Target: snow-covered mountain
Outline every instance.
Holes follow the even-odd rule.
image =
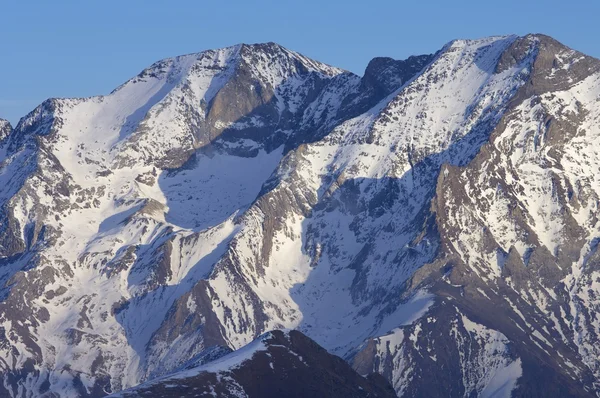
[[[236,398],[241,396],[251,398],[275,398],[286,397],[290,398],[317,397],[346,398],[389,398],[396,397],[395,391],[383,376],[373,372],[367,377],[363,377],[356,373],[347,362],[329,353],[313,341],[298,331],[274,331],[267,333],[240,349],[201,366],[188,368],[110,396],[116,398],[159,397],[197,397],[206,396]]]
[[[590,396],[600,394],[600,323],[595,315],[600,304],[600,229],[597,218],[600,190],[599,119],[600,63],[541,34],[452,41],[434,55],[413,56],[402,62],[380,57],[370,62],[363,77],[311,60],[273,43],[237,46],[159,61],[106,96],[81,99],[49,99],[23,118],[14,129],[0,121],[0,373],[0,397],[102,397],[193,366],[203,366],[229,351],[242,348],[269,330],[298,329],[330,352],[347,360],[359,374],[382,373],[400,396]]]

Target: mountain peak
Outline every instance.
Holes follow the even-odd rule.
[[[150,76],[156,77],[163,76],[174,78],[173,70],[184,73],[179,77],[184,77],[188,71],[200,68],[224,68],[228,65],[239,67],[241,60],[246,68],[260,69],[265,70],[279,65],[283,67],[289,68],[294,64],[300,66],[306,72],[314,72],[332,76],[345,72],[341,69],[332,67],[311,59],[296,52],[288,49],[274,42],[247,44],[243,43],[217,49],[212,49],[164,59],[154,63],[139,74],[138,78]],[[170,75],[165,72],[171,71]]]
[[[584,79],[600,70],[600,61],[568,47],[550,36],[542,34],[530,34],[517,38],[503,54],[495,70],[499,72],[511,67],[528,57],[534,59],[531,82],[524,95],[551,91],[566,90]]]
[[[241,48],[246,50],[254,52],[259,51],[267,52],[282,51],[289,51],[288,49],[281,45],[275,42],[269,41],[270,42],[248,43],[242,43],[238,44]]]

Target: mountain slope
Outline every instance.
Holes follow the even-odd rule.
[[[101,397],[188,367],[209,363],[224,350],[238,350],[271,329],[298,329],[329,351],[347,360],[360,374],[381,373],[401,396],[594,396],[599,390],[596,253],[598,180],[596,101],[600,98],[599,61],[572,50],[542,34],[453,41],[436,53],[397,61],[379,57],[370,63],[363,78],[312,60],[272,43],[237,46],[159,61],[106,96],[83,99],[50,99],[2,133],[0,246],[2,290],[0,308],[2,395],[15,396]]]
[[[432,291],[444,298],[429,314],[433,319],[439,315],[448,318],[448,310],[458,319],[458,330],[469,329],[470,319],[465,323],[465,314],[477,320],[475,335],[487,335],[486,327],[502,332],[501,341],[510,343],[509,348],[500,350],[500,361],[507,364],[518,354],[522,369],[517,396],[587,396],[595,387],[596,360],[590,360],[589,351],[594,345],[577,334],[589,335],[593,323],[581,328],[578,311],[593,311],[593,303],[579,305],[580,297],[572,293],[581,263],[586,262],[595,240],[594,230],[583,230],[595,226],[594,210],[572,207],[571,201],[595,195],[591,184],[576,193],[568,186],[581,186],[582,182],[593,177],[595,170],[586,153],[594,146],[590,140],[587,147],[576,143],[585,136],[594,137],[593,103],[600,94],[596,81],[599,62],[563,47],[552,39],[542,36],[530,36],[514,41],[497,65],[498,71],[533,54],[528,80],[519,90],[488,140],[473,160],[463,167],[445,164],[438,176],[432,210],[440,240],[440,249],[434,261],[418,271],[412,284],[427,283]],[[453,368],[462,369],[463,384],[466,390],[468,370],[460,351],[481,356],[484,348],[470,340],[468,350],[458,338],[455,346],[443,349],[452,356]],[[396,338],[402,342],[384,356],[392,356],[394,361],[408,361],[416,354],[409,352],[405,329]],[[437,333],[422,320],[414,329],[432,330],[418,345],[438,347]],[[578,164],[579,174],[569,173],[570,162]],[[481,358],[489,376],[489,353]],[[549,84],[548,79],[562,73],[562,80]],[[416,392],[428,388],[426,384],[416,383]],[[425,367],[425,375],[431,372],[431,363]]]

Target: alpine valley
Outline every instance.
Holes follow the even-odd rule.
[[[579,53],[542,34],[452,41],[434,54],[401,59],[373,58],[362,77],[315,61],[273,43],[236,46],[161,60],[104,97],[47,100],[13,126],[1,120],[0,124],[0,396],[57,398],[118,396],[123,397],[586,397],[600,397],[600,60]]]

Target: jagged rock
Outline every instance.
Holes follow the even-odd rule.
[[[0,142],[2,142],[12,131],[12,125],[7,120],[1,119],[0,120]]]

